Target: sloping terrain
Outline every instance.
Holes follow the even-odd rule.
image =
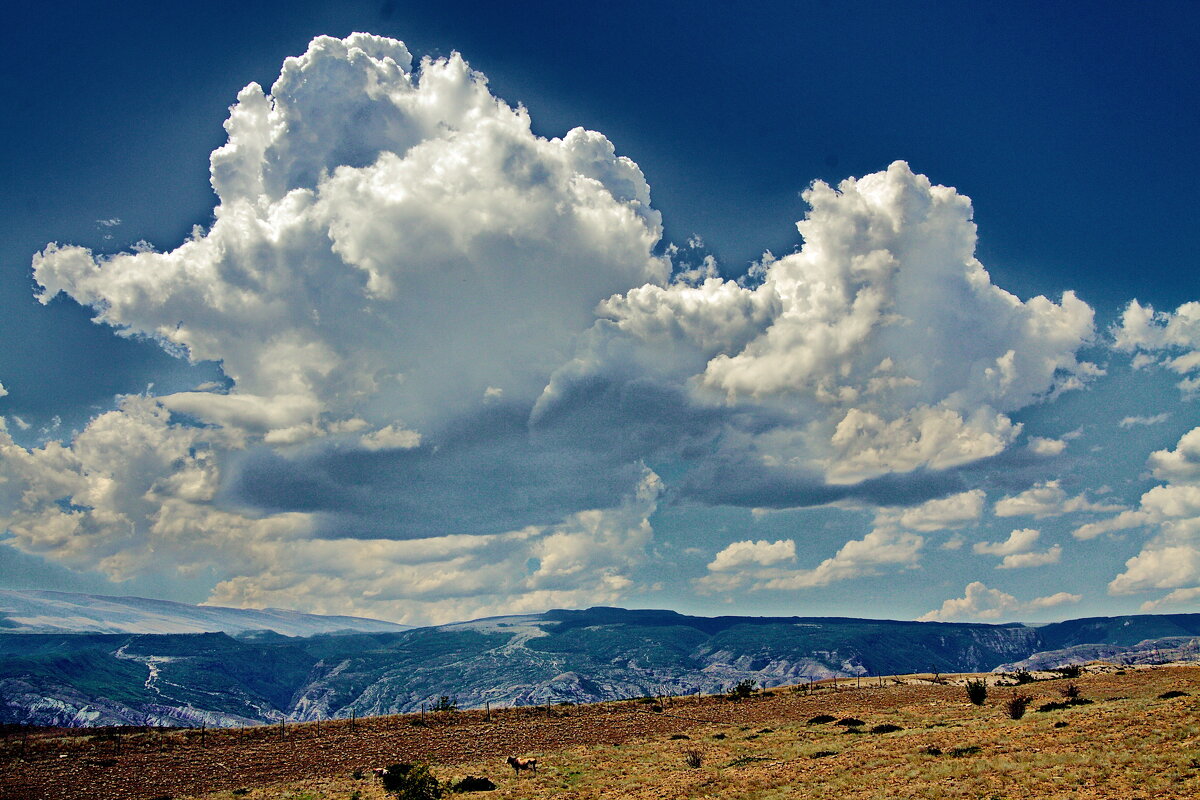
[[[419,711],[444,697],[461,709],[589,702],[641,696],[721,693],[744,679],[768,687],[836,677],[850,678],[889,674],[984,671],[1025,659],[1056,645],[1093,634],[1102,639],[1140,641],[1138,630],[1200,630],[1200,615],[1177,615],[1166,625],[1157,617],[1122,618],[1105,628],[1094,620],[1074,627],[932,623],[826,618],[691,617],[670,612],[596,608],[490,619],[391,633],[367,633],[290,638],[272,634],[114,635],[92,634],[0,634],[0,722],[51,725],[226,725],[339,718]]]
[[[1019,687],[1032,698],[1029,712],[1020,720],[1009,719],[1004,707],[1012,690],[995,686],[983,706],[968,704],[960,675],[941,683],[884,680],[883,685],[786,689],[734,703],[723,697],[692,697],[492,712],[444,713],[245,730],[197,731],[101,731],[89,736],[51,730],[25,739],[18,732],[0,741],[0,800],[200,798],[207,800],[302,798],[308,800],[385,799],[369,768],[404,761],[429,761],[442,781],[483,774],[500,786],[492,798],[869,798],[981,798],[1052,797],[1096,799],[1191,798],[1200,793],[1200,667],[1160,667],[1128,670],[1104,669],[1073,679],[1045,680]],[[511,753],[539,758],[538,774],[516,777],[503,761]],[[1062,708],[1063,689],[1075,682],[1085,703]],[[857,726],[836,724],[851,717],[863,721]]]

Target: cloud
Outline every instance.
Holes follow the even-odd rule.
[[[1082,595],[1074,594],[1066,592],[1059,592],[1052,595],[1036,598],[1028,604],[1031,609],[1038,609],[1056,607],[1060,605],[1079,603],[1082,599]]]
[[[364,435],[359,440],[361,446],[370,451],[389,449],[410,449],[419,446],[421,441],[421,435],[415,431],[407,430],[392,423],[378,430]]]
[[[1123,428],[1129,428],[1135,426],[1149,426],[1161,424],[1169,419],[1171,415],[1168,411],[1152,416],[1128,416],[1123,418],[1119,423],[1119,427]]]
[[[1151,488],[1141,496],[1138,508],[1098,523],[1093,527],[1074,531],[1077,538],[1089,538],[1102,532],[1143,526],[1151,532],[1140,552],[1126,561],[1124,570],[1108,584],[1110,594],[1131,594],[1158,589],[1186,590],[1200,583],[1200,428],[1195,428],[1181,436],[1174,450],[1153,451],[1147,461],[1153,475],[1164,483]]]
[[[1145,613],[1152,613],[1165,606],[1175,606],[1188,603],[1200,597],[1200,586],[1177,589],[1158,599],[1146,601],[1140,606],[1140,610]]]
[[[0,397],[7,396],[9,393],[2,383],[0,383]]]
[[[994,506],[994,513],[1001,517],[1022,516],[1029,515],[1039,519],[1047,517],[1079,512],[1096,512],[1107,513],[1125,510],[1120,505],[1093,503],[1083,494],[1070,498],[1062,488],[1058,479],[1037,484],[1033,487],[1015,496],[1008,496],[996,502]]]
[[[646,469],[635,491],[614,508],[581,511],[551,526],[532,526],[496,535],[451,535],[404,541],[385,539],[339,540],[316,538],[294,544],[264,547],[256,553],[259,568],[218,583],[207,602],[238,607],[307,607],[319,613],[362,615],[419,625],[477,618],[502,609],[509,613],[529,613],[555,607],[582,607],[617,603],[654,572],[637,575],[647,560],[653,533],[649,518],[656,508],[663,484],[653,472]]]
[[[835,582],[879,573],[880,568],[891,566],[910,566],[915,564],[924,543],[923,537],[911,533],[874,530],[859,540],[852,540],[843,545],[834,556],[823,561],[813,569],[778,574],[767,578],[758,584],[758,588],[778,590],[792,590],[824,586]]]
[[[1200,390],[1200,302],[1189,302],[1180,306],[1173,312],[1157,312],[1149,305],[1144,306],[1134,299],[1124,309],[1120,321],[1111,328],[1114,349],[1133,354],[1135,367],[1155,363],[1184,377],[1177,386],[1187,394]]]
[[[771,566],[782,562],[795,560],[796,554],[795,542],[791,540],[779,540],[774,542],[760,541],[741,541],[732,543],[718,553],[707,568],[714,572],[732,571],[746,566]]]
[[[0,440],[4,523],[21,549],[118,579],[158,570],[218,575],[213,602],[273,604],[419,620],[618,599],[637,582],[661,481],[646,477],[644,463],[667,465],[675,501],[778,508],[846,501],[882,507],[875,528],[810,569],[785,569],[787,541],[735,543],[718,554],[704,579],[775,590],[815,586],[917,564],[926,532],[969,525],[982,514],[983,490],[967,490],[954,469],[1000,454],[1021,436],[1013,413],[1085,383],[1101,371],[1076,355],[1093,337],[1093,310],[1072,293],[1022,300],[996,286],[978,259],[970,199],[895,162],[884,171],[806,190],[801,249],[778,259],[768,253],[741,281],[722,279],[715,258],[659,246],[663,226],[642,171],[601,134],[577,128],[556,139],[534,135],[527,112],[499,100],[459,54],[415,63],[404,43],[355,33],[344,39],[318,36],[301,56],[288,59],[268,92],[254,83],[240,91],[225,123],[226,142],[210,156],[210,180],[218,199],[211,227],[162,252],[145,243],[113,255],[53,242],[32,258],[41,302],[65,293],[123,336],[149,336],[178,357],[218,362],[228,380],[213,389],[125,398],[66,442],[28,450]]]
[[[951,621],[1012,619],[1016,615],[1080,601],[1082,596],[1061,592],[1022,603],[1013,595],[987,587],[983,582],[975,581],[967,584],[963,597],[947,599],[939,609],[933,610],[918,618],[919,621]]]
[[[1041,296],[1024,302],[996,287],[974,256],[975,232],[969,199],[896,163],[883,172],[844,181],[835,189],[818,181],[804,195],[812,209],[797,226],[806,241],[800,251],[778,259],[768,254],[740,283],[715,276],[635,288],[601,303],[599,321],[572,362],[559,371],[539,402],[539,410],[551,408],[573,383],[628,374],[633,363],[637,378],[685,386],[693,406],[721,411],[742,454],[776,473],[817,485],[855,485],[883,476],[949,469],[1003,452],[1021,430],[1007,414],[1088,380],[1098,369],[1074,355],[1093,334],[1092,309],[1068,291],[1057,304]]]
[[[1029,450],[1037,455],[1044,456],[1053,456],[1058,455],[1065,451],[1067,444],[1065,440],[1033,436],[1029,438],[1028,445]]]
[[[1042,566],[1059,563],[1062,553],[1062,547],[1057,544],[1042,552],[1036,552],[1018,553],[1006,555],[996,569],[1012,569]]]
[[[286,417],[303,405],[306,439],[324,434],[323,421],[361,417],[379,428],[402,418],[417,430],[433,427],[481,403],[488,388],[532,401],[570,350],[572,338],[591,324],[596,304],[618,291],[664,280],[670,265],[651,253],[662,231],[641,171],[598,133],[576,129],[556,140],[535,136],[524,109],[513,109],[490,94],[486,80],[457,54],[411,66],[411,56],[401,42],[357,33],[343,40],[318,36],[301,57],[288,59],[269,95],[254,83],[242,90],[226,124],[228,142],[211,155],[211,177],[219,199],[214,224],[169,253],[146,250],[99,257],[80,247],[50,244],[32,260],[43,303],[62,292],[97,311],[97,319],[129,334],[146,334],[194,360],[219,360],[238,394]],[[219,402],[183,398],[206,423],[238,424]]]
[[[1005,556],[1024,552],[1032,548],[1040,536],[1040,531],[1033,529],[1020,529],[1012,531],[1006,541],[998,543],[980,542],[973,545],[973,551],[978,554],[987,554]]]
[[[889,508],[881,509],[874,523],[878,527],[893,525],[924,532],[929,532],[959,527],[976,521],[980,518],[986,496],[983,490],[975,489],[932,500],[911,508],[903,509]]]

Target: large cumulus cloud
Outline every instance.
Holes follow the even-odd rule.
[[[1011,413],[1087,381],[1098,369],[1075,355],[1092,335],[1092,310],[1072,294],[1023,301],[994,285],[976,258],[970,200],[897,162],[881,173],[808,189],[802,248],[779,259],[768,254],[742,281],[724,279],[711,259],[670,279],[672,248],[660,248],[661,222],[640,169],[599,133],[576,129],[557,139],[535,136],[525,111],[500,101],[460,56],[414,62],[401,42],[357,33],[345,39],[317,37],[302,56],[288,59],[269,93],[250,83],[229,111],[226,143],[210,157],[215,219],[176,248],[99,255],[74,245],[50,244],[32,260],[43,303],[64,292],[123,334],[149,336],[183,358],[217,361],[229,380],[225,388],[126,398],[68,441],[26,450],[0,432],[0,519],[18,547],[119,579],[152,570],[210,571],[216,601],[371,614],[409,621],[620,600],[652,551],[650,518],[662,498],[780,508],[841,500],[888,505],[945,498],[915,509],[883,511],[874,529],[811,569],[782,569],[777,560],[798,550],[792,540],[740,544],[713,563],[760,567],[762,575],[712,568],[709,579],[794,589],[916,564],[927,533],[978,518],[984,496],[961,485],[953,469],[1003,452],[1021,432]]]
[[[855,484],[890,474],[950,468],[1001,453],[1021,431],[1008,414],[1060,391],[1080,386],[1099,369],[1075,355],[1093,334],[1093,310],[1069,291],[1057,303],[1039,295],[1025,302],[994,285],[974,254],[976,235],[969,199],[894,162],[885,172],[843,181],[836,189],[818,181],[804,196],[813,209],[798,225],[804,247],[780,259],[767,255],[747,279],[735,282],[710,273],[664,286],[648,284],[606,300],[585,352],[558,373],[538,404],[547,413],[574,382],[625,373],[636,363],[639,377],[684,386],[694,407],[723,409],[729,426],[723,442],[751,461],[833,485]]]
[[[400,42],[357,33],[344,40],[318,37],[302,57],[288,59],[269,95],[254,83],[242,90],[226,124],[229,139],[211,158],[212,184],[220,200],[212,227],[166,254],[148,250],[99,258],[79,247],[50,245],[33,260],[43,302],[61,291],[97,310],[99,320],[127,331],[150,335],[196,359],[219,360],[241,399],[192,395],[164,398],[165,403],[202,419],[296,442],[328,432],[330,423],[361,419],[378,428],[401,419],[419,430],[481,405],[487,396],[534,397],[570,351],[574,334],[590,325],[595,304],[617,291],[666,278],[667,264],[650,253],[661,232],[642,173],[600,134],[577,129],[558,140],[533,136],[528,115],[491,96],[485,79],[457,55],[411,67],[409,53]]]

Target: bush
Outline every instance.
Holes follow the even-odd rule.
[[[894,732],[902,730],[902,727],[894,724],[884,723],[872,727],[869,731],[873,734],[882,734]]]
[[[436,778],[430,773],[429,766],[423,763],[412,764],[408,763],[398,763],[388,767],[382,777],[384,791],[395,795],[400,800],[437,800],[443,796],[443,791]]]
[[[1060,674],[1063,678],[1074,679],[1080,677],[1082,673],[1082,669],[1080,665],[1076,664],[1070,664],[1055,669],[1054,671]]]
[[[1061,694],[1069,701],[1076,701],[1080,696],[1081,692],[1078,686],[1074,682],[1070,683],[1061,690]]]
[[[747,699],[754,693],[756,685],[756,681],[751,679],[745,679],[736,684],[729,692],[729,699],[736,701]]]
[[[1172,690],[1163,693],[1158,696],[1159,699],[1170,699],[1190,696],[1188,692],[1176,690]]]
[[[1016,693],[1014,689],[1012,696],[1006,701],[1005,706],[1006,712],[1010,718],[1016,720],[1023,717],[1029,704],[1033,701],[1031,696]]]
[[[468,776],[450,786],[451,790],[460,793],[479,791],[491,791],[498,788],[496,784],[486,777]]]
[[[685,763],[688,767],[695,768],[701,768],[703,761],[703,754],[698,749],[690,749],[685,751],[684,758]]]
[[[982,679],[969,679],[966,684],[966,689],[968,698],[972,704],[982,706],[986,700],[988,692],[986,680]]]
[[[1027,670],[1021,669],[1011,675],[1018,685],[1022,685],[1035,682],[1036,678]]]
[[[457,710],[458,706],[456,701],[451,699],[451,697],[443,694],[434,705],[431,709],[436,712],[452,712]]]
[[[825,724],[835,721],[835,717],[827,714],[822,714],[813,717],[808,720],[808,724]]]
[[[848,717],[837,720],[837,724],[848,727],[858,727],[864,725],[864,721],[853,717]]]
[[[957,758],[979,753],[981,749],[980,747],[971,745],[953,748],[949,751],[949,756]]]

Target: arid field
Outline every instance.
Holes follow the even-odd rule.
[[[982,707],[969,703],[964,685],[967,676],[923,676],[825,685],[814,692],[802,687],[775,689],[736,703],[723,697],[646,699],[577,706],[483,712],[452,712],[329,723],[218,731],[127,732],[47,731],[30,736],[9,735],[1,745],[0,797],[25,800],[135,798],[342,800],[381,800],[388,796],[369,769],[397,762],[428,762],[443,784],[470,775],[489,777],[499,788],[474,796],[513,798],[979,798],[1146,798],[1200,797],[1200,666],[1164,666],[1138,669],[1095,666],[1074,680],[1039,672],[1039,680],[1019,686],[992,686]],[[503,760],[510,754],[538,758],[538,774],[516,777]],[[1024,717],[1012,720],[1006,706],[1015,691],[1032,698]],[[1077,703],[1066,704],[1065,691],[1073,683],[1079,691]]]

